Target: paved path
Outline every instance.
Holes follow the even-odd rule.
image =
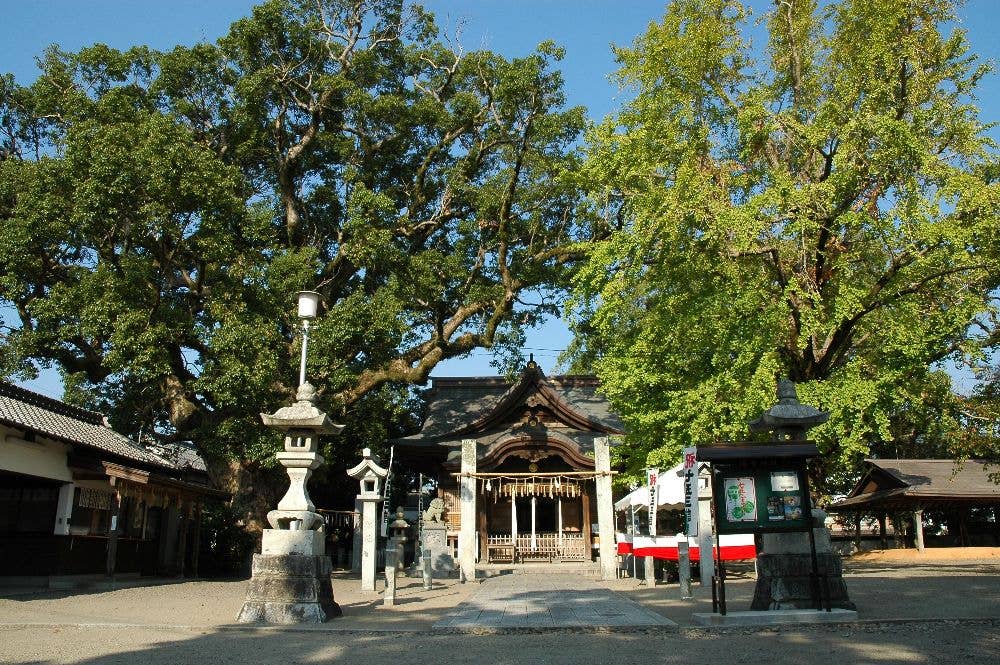
[[[509,574],[484,579],[479,588],[472,596],[435,624],[433,628],[584,627],[639,626],[673,626],[674,622],[613,591],[599,586],[594,580],[574,575],[546,574]]]

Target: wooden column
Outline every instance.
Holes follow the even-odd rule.
[[[589,492],[586,487],[585,482],[581,482],[582,520],[584,546],[585,548],[585,557],[589,560],[592,556],[592,539],[591,520]]]
[[[192,560],[191,573],[192,577],[198,578],[199,572],[200,546],[201,535],[202,517],[202,507],[200,503],[195,506],[195,515],[193,527]]]
[[[516,494],[511,487],[511,523],[512,545],[512,563],[516,562],[517,554],[517,548],[518,528],[517,517]]]
[[[862,516],[860,510],[854,514],[855,539],[854,537],[855,544],[857,551],[861,552],[861,528]]]
[[[879,514],[879,522],[880,544],[882,549],[884,550],[888,548],[887,535],[887,514],[883,512]]]
[[[487,556],[488,534],[487,504],[484,499],[482,508],[477,515],[480,548],[479,546],[480,559],[485,561]]]
[[[189,524],[189,506],[187,502],[181,501],[179,506],[178,525],[178,539],[176,551],[175,568],[177,577],[183,577],[185,572],[187,537],[187,532]]]
[[[533,552],[537,550],[537,541],[536,518],[536,496],[532,495],[531,498],[531,534],[530,547]]]
[[[562,506],[561,497],[557,497],[557,520],[558,542],[558,548],[560,556],[564,556],[565,554],[563,547],[563,527]]]
[[[110,578],[114,578],[117,560],[118,530],[118,524],[121,501],[121,492],[116,478],[112,477],[109,480],[112,485],[114,490],[111,504],[109,530],[109,535],[107,547],[106,566],[106,575]]]

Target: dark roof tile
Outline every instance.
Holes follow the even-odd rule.
[[[135,442],[111,429],[102,415],[33,392],[0,380],[0,422],[16,428],[34,432],[53,439],[95,448],[130,460],[168,469],[177,469],[173,463],[141,447]]]

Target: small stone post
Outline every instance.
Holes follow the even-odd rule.
[[[397,563],[399,560],[399,550],[388,548],[385,554],[385,591],[383,599],[383,605],[389,607],[394,606],[396,591],[396,585]]]
[[[472,474],[476,473],[477,463],[476,439],[463,439],[462,444],[462,451],[460,489],[461,521],[459,539],[459,557],[460,571],[466,580],[474,580],[477,542],[476,531],[476,478]]]
[[[429,548],[423,548],[421,552],[421,564],[423,580],[423,585],[425,590],[430,590],[433,585],[433,573],[432,550]]]
[[[678,574],[681,599],[688,600],[692,598],[691,570],[688,538],[686,534],[678,534],[677,538],[678,548]]]
[[[617,570],[615,548],[612,491],[612,480],[610,464],[610,445],[607,437],[599,437],[594,439],[597,504],[597,510],[600,545],[599,551],[602,581],[615,580]],[[590,528],[586,523],[584,528]]]
[[[655,572],[655,558],[651,555],[643,557],[644,563],[644,581],[647,586],[655,586],[657,582]]]
[[[361,492],[357,497],[362,506],[361,588],[363,592],[375,593],[377,539],[378,535],[376,520],[378,503],[382,500],[381,491],[381,483],[387,476],[388,470],[379,466],[377,457],[373,455],[369,448],[364,448],[362,462],[346,472],[360,481]]]

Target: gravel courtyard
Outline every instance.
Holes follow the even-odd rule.
[[[899,561],[886,557],[868,557],[846,562],[847,583],[861,620],[851,624],[757,628],[698,629],[691,626],[691,612],[708,610],[711,600],[701,591],[695,601],[680,601],[676,584],[647,588],[627,579],[604,583],[581,578],[576,586],[602,585],[679,624],[630,630],[528,629],[485,634],[431,629],[432,625],[481,587],[478,583],[463,584],[450,580],[426,593],[416,580],[404,580],[394,608],[381,607],[381,597],[360,595],[357,579],[340,578],[335,581],[335,597],[344,609],[344,617],[320,626],[250,627],[232,624],[245,594],[245,581],[197,581],[101,591],[0,593],[0,663],[24,663],[341,662],[512,663],[688,662],[704,658],[722,662],[796,662],[839,659],[845,662],[918,663],[998,662],[1000,653],[1000,557],[984,550],[980,557],[965,560],[924,558]],[[753,589],[752,569],[745,570],[728,584],[731,609],[746,609]]]

